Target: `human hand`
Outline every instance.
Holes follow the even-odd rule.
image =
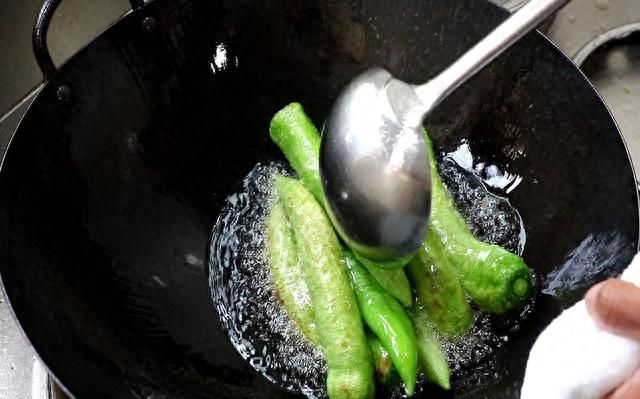
[[[589,313],[596,323],[602,328],[613,333],[629,337],[640,341],[640,289],[631,283],[616,279],[611,279],[593,286],[585,295],[585,302]],[[640,369],[631,378],[607,396],[606,399],[635,399],[640,398]]]

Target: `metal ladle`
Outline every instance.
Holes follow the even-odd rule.
[[[430,169],[422,125],[425,116],[446,97],[510,46],[569,0],[531,0],[441,73],[423,85],[413,86],[394,78],[387,71],[378,68],[367,70],[352,81],[338,97],[326,122],[321,142],[320,163],[321,178],[329,215],[340,235],[353,250],[370,260],[398,265],[409,259],[418,249],[424,238],[430,213],[431,193]]]

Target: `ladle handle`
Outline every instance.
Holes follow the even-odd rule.
[[[531,0],[507,19],[446,69],[430,81],[414,88],[418,96],[426,106],[425,113],[427,113],[462,84],[493,60],[505,50],[565,4],[569,0]]]

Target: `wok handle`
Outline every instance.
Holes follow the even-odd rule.
[[[44,0],[40,9],[37,15],[32,34],[32,46],[35,57],[39,67],[45,79],[48,80],[57,70],[57,69],[51,57],[47,44],[47,33],[52,18],[57,8],[62,0]],[[134,11],[144,6],[145,0],[128,0]]]
[[[46,81],[56,72],[56,68],[51,58],[46,41],[48,30],[52,16],[62,0],[44,0],[44,1],[37,15],[32,35],[32,45],[35,57],[40,69],[42,72]]]

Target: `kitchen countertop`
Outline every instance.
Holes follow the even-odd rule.
[[[0,325],[2,329],[0,336],[0,399],[6,399],[21,398],[42,399],[48,398],[47,372],[15,323],[9,307],[4,304],[4,294],[0,291]]]

